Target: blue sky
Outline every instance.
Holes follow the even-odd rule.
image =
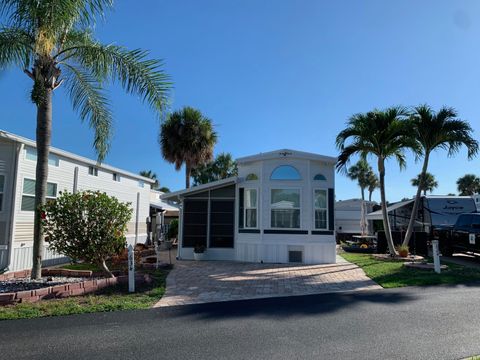
[[[394,105],[412,105],[427,103],[436,108],[446,105],[455,107],[462,118],[469,120],[475,131],[475,136],[480,139],[480,2],[473,0],[388,1],[252,0],[144,0],[140,1],[119,1],[105,23],[97,26],[96,34],[101,41],[150,50],[152,57],[164,59],[166,71],[171,75],[174,85],[172,110],[188,105],[198,108],[214,122],[219,138],[215,152],[231,152],[235,158],[283,147],[336,156],[334,140],[351,114]],[[154,114],[135,97],[125,95],[117,85],[109,88],[115,115],[115,138],[106,162],[134,172],[150,168],[158,174],[162,185],[175,189],[183,188],[184,175],[162,159],[157,140],[159,125]],[[0,92],[2,96],[2,112],[0,128],[31,138],[35,136],[35,108],[29,101],[30,80],[17,69],[0,74]],[[53,146],[93,158],[92,133],[71,109],[69,101],[61,89],[54,96]],[[456,192],[456,179],[469,171],[480,175],[479,160],[466,161],[466,151],[449,160],[444,151],[433,155],[430,168],[440,185],[435,194]],[[409,154],[408,169],[401,172],[393,162],[387,166],[387,196],[391,202],[414,194],[410,181],[421,169]],[[341,175],[337,175],[337,199],[359,197],[357,185]]]

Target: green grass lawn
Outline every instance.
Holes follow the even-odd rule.
[[[149,308],[157,302],[163,295],[165,291],[165,281],[168,271],[161,270],[149,272],[153,280],[152,284],[146,285],[138,286],[135,293],[128,293],[128,284],[122,284],[117,286],[104,289],[96,293],[82,296],[59,299],[44,300],[36,303],[28,303],[5,306],[0,306],[0,320],[28,318],[98,312],[139,309],[145,309]]]
[[[339,254],[348,261],[354,263],[362,268],[368,277],[369,277],[380,285],[385,288],[390,288],[410,286],[418,286],[463,283],[476,281],[480,281],[480,270],[450,263],[446,262],[442,262],[450,267],[446,270],[442,270],[441,274],[437,274],[432,270],[424,270],[412,269],[404,267],[402,262],[378,260],[367,254],[343,253]]]

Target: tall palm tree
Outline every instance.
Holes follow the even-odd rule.
[[[213,149],[217,139],[217,135],[210,120],[202,115],[200,111],[191,107],[184,107],[183,109],[176,111],[169,115],[166,121],[162,124],[159,139],[163,156],[167,161],[174,164],[177,171],[185,164],[186,189],[190,187],[190,181],[192,169],[211,160],[213,156]]]
[[[429,172],[425,173],[423,181],[422,180],[422,174],[420,174],[416,177],[410,180],[413,187],[421,187],[421,192],[422,190],[425,197],[429,191],[431,193],[434,189],[438,187],[438,183],[436,180],[434,175]]]
[[[478,152],[478,143],[472,136],[473,131],[468,122],[457,118],[457,112],[452,108],[442,107],[437,113],[427,105],[421,105],[414,108],[411,118],[412,129],[411,138],[416,142],[417,156],[419,157],[423,156],[423,165],[412,211],[403,244],[408,245],[412,234],[422,191],[423,189],[431,153],[436,150],[446,150],[449,157],[457,154],[463,145],[467,148],[469,159],[473,158]]]
[[[456,183],[457,184],[457,188],[460,196],[469,196],[480,193],[480,178],[473,174],[466,174],[458,179]]]
[[[112,130],[112,116],[108,100],[102,88],[108,82],[119,82],[127,92],[138,95],[156,111],[163,113],[167,102],[170,84],[165,73],[160,70],[161,62],[147,58],[148,52],[140,50],[129,50],[119,45],[104,45],[94,38],[92,31],[97,18],[104,18],[106,12],[113,7],[113,0],[0,0],[0,15],[3,20],[0,30],[0,70],[13,66],[21,69],[33,82],[30,97],[37,109],[36,124],[37,158],[36,173],[33,259],[32,278],[40,278],[43,249],[43,238],[40,217],[40,208],[45,202],[46,189],[48,173],[48,160],[51,138],[53,99],[53,92],[61,86],[65,86],[72,102],[73,108],[77,110],[82,121],[88,121],[89,125],[94,131],[94,145],[99,161],[103,160],[109,149]]]
[[[367,175],[367,179],[369,196],[369,201],[372,201],[372,195],[375,190],[379,187],[379,181],[378,176],[372,171],[374,170],[370,170]]]
[[[156,173],[151,170],[143,170],[139,172],[139,175],[144,177],[149,178],[155,181],[155,182],[152,187],[155,190],[157,190],[159,186],[159,181]]]
[[[347,176],[352,180],[356,181],[361,190],[361,196],[362,200],[365,200],[365,190],[368,186],[368,173],[371,168],[367,161],[361,158],[357,163],[348,168],[347,172]]]
[[[393,157],[397,162],[402,170],[406,165],[404,150],[412,145],[409,135],[409,123],[405,120],[409,114],[406,109],[402,107],[392,107],[384,110],[376,110],[363,114],[358,114],[354,115],[348,120],[346,129],[340,132],[336,139],[336,144],[341,153],[338,157],[337,165],[337,169],[344,171],[351,157],[358,154],[364,159],[371,155],[375,156],[377,160],[381,198],[382,213],[385,232],[390,254],[393,256],[397,254],[395,248],[392,237],[387,210],[387,204],[385,190],[385,161]]]

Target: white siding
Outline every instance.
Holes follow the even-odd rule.
[[[14,177],[15,173],[14,168],[16,152],[16,145],[12,142],[7,142],[0,139],[0,175],[3,175],[5,178],[3,196],[0,213],[0,270],[7,266],[10,243],[10,231],[12,215],[12,207],[14,183]]]
[[[304,156],[295,156],[295,151],[292,156],[240,161],[237,188],[235,237],[234,242],[234,259],[238,261],[280,263],[289,262],[289,250],[299,250],[303,252],[303,262],[308,264],[321,263],[335,263],[336,246],[333,228],[326,230],[324,234],[312,234],[312,231],[317,231],[314,227],[314,189],[330,189],[334,189],[335,179],[334,164],[314,159],[309,159]],[[300,228],[290,230],[300,230],[302,234],[274,233],[264,233],[265,230],[271,230],[271,189],[299,188],[300,194]],[[238,231],[238,187],[257,189],[258,233]],[[280,165],[289,165],[295,167],[301,175],[301,180],[288,181],[284,180],[270,180],[271,172]],[[211,260],[230,260],[233,255],[229,252],[215,252],[208,248],[206,253]],[[189,259],[194,258],[191,249],[179,248],[179,254],[182,258]],[[248,181],[244,179],[251,173],[258,175],[258,181]],[[326,180],[313,180],[314,176],[319,173],[323,175]],[[331,212],[328,216],[334,217],[334,211],[330,208]]]
[[[138,224],[138,242],[143,242],[147,239],[146,224],[146,219],[149,215],[150,184],[145,182],[143,188],[139,186],[139,179],[120,174],[121,182],[113,181],[113,171],[98,168],[98,176],[88,175],[89,164],[63,156],[57,155],[59,159],[59,166],[49,165],[48,182],[57,183],[57,196],[60,191],[73,192],[75,168],[78,167],[78,190],[99,190],[117,198],[123,202],[130,202],[133,209],[133,214],[128,227],[127,241],[134,244],[135,238],[136,210],[137,202],[137,193],[140,193]],[[25,158],[25,149],[21,152],[18,167],[18,177],[16,187],[16,211],[15,232],[13,244],[15,249],[10,268],[12,270],[27,268],[31,265],[31,250],[33,243],[33,228],[34,212],[21,210],[23,183],[25,178],[35,179],[35,172],[36,162]],[[46,260],[56,258],[59,256],[46,251]]]

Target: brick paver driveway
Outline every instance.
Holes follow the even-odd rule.
[[[216,261],[178,261],[168,277],[166,295],[154,306],[157,307],[258,298],[301,295],[343,291],[381,289],[381,287],[366,276],[362,269],[337,255],[337,264],[317,265],[265,264]]]

